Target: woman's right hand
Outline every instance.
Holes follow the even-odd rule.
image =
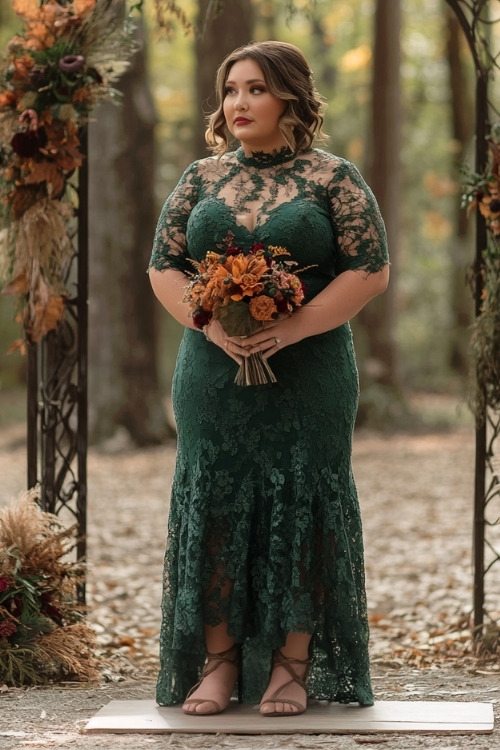
[[[244,359],[248,354],[243,346],[238,343],[238,337],[229,338],[219,321],[214,318],[203,328],[205,335],[211,343],[218,346],[240,366]]]

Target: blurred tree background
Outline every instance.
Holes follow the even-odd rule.
[[[143,0],[143,47],[122,85],[123,108],[106,107],[96,112],[94,147],[90,154],[94,192],[113,171],[109,186],[127,183],[115,201],[103,201],[93,192],[91,222],[98,221],[120,240],[113,244],[103,235],[94,237],[90,298],[91,314],[90,369],[93,440],[105,439],[121,424],[138,445],[163,439],[167,433],[161,410],[168,394],[181,328],[149,298],[145,269],[156,215],[187,164],[206,154],[203,143],[204,119],[212,107],[211,90],[216,67],[227,51],[250,40],[278,39],[299,45],[312,65],[319,90],[328,102],[325,125],[330,140],[322,147],[355,163],[375,190],[388,226],[393,264],[392,290],[354,322],[362,386],[361,421],[375,425],[410,423],[407,395],[418,391],[455,393],[458,401],[466,395],[468,375],[468,339],[473,307],[465,276],[474,254],[472,231],[459,207],[460,164],[473,161],[473,125],[471,121],[474,75],[469,52],[457,23],[443,0],[233,0],[220,4],[207,0],[185,0],[180,4],[187,19],[204,32],[202,37],[186,29],[179,16],[167,11],[167,0]],[[0,386],[2,421],[22,414],[24,362],[20,354],[6,355],[9,344],[19,335],[10,299],[0,299]],[[122,406],[136,400],[148,407],[125,413],[118,402],[106,418],[103,383],[116,383]],[[0,46],[18,29],[9,3],[0,2]],[[108,332],[111,305],[119,319],[124,304],[128,323]],[[133,242],[124,244],[124,218],[134,216],[135,228],[125,227]],[[158,25],[158,10],[169,23],[168,31]],[[216,18],[207,17],[207,9],[221,5]],[[123,178],[124,159],[132,160],[127,178]],[[128,345],[112,346],[115,335]],[[124,148],[114,148],[120,138]]]

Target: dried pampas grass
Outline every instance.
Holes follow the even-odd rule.
[[[65,529],[57,517],[41,510],[38,504],[39,488],[24,493],[8,507],[0,512],[0,682],[15,686],[46,683],[63,679],[90,681],[97,679],[99,674],[94,654],[95,633],[83,620],[83,612],[76,595],[76,588],[84,573],[83,564],[70,560],[70,554],[75,544],[75,527]]]

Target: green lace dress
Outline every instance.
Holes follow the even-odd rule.
[[[164,584],[157,701],[161,706],[180,703],[198,679],[205,658],[204,625],[227,622],[229,632],[242,646],[242,692],[244,702],[258,703],[269,679],[272,651],[284,643],[288,631],[312,633],[308,695],[314,699],[371,705],[373,700],[369,671],[368,636],[361,521],[351,466],[351,443],[358,396],[357,372],[349,324],[284,348],[269,360],[278,383],[245,387],[234,385],[237,364],[198,330],[186,329],[179,349],[172,390],[178,437],[177,460],[171,495]],[[246,157],[241,149],[218,158],[212,157],[195,162],[185,172],[160,214],[150,266],[159,270],[171,268],[190,273],[189,257],[200,260],[232,231],[237,244],[248,250],[254,242],[285,246],[300,266],[315,266],[301,275],[310,302],[338,274],[350,268],[376,272],[388,262],[383,222],[372,193],[353,164],[315,148],[294,157],[288,150]],[[247,224],[256,207],[258,219],[250,231]]]

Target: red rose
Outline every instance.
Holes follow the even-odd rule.
[[[4,592],[5,591],[10,587],[11,583],[10,579],[6,577],[0,577],[0,592]]]
[[[257,252],[265,249],[265,245],[261,243],[254,243],[251,248],[250,251],[252,253],[257,253]]]
[[[40,128],[41,129],[22,131],[16,133],[11,140],[11,146],[15,153],[24,158],[30,158],[36,155],[39,149],[44,147],[47,142],[47,136],[44,129]]]
[[[288,302],[286,298],[281,297],[281,299],[275,298],[275,301],[276,307],[279,313],[288,313],[289,311],[289,307]]]
[[[202,328],[209,323],[212,318],[212,313],[202,309],[199,309],[192,315],[194,326],[200,329],[204,329]]]

